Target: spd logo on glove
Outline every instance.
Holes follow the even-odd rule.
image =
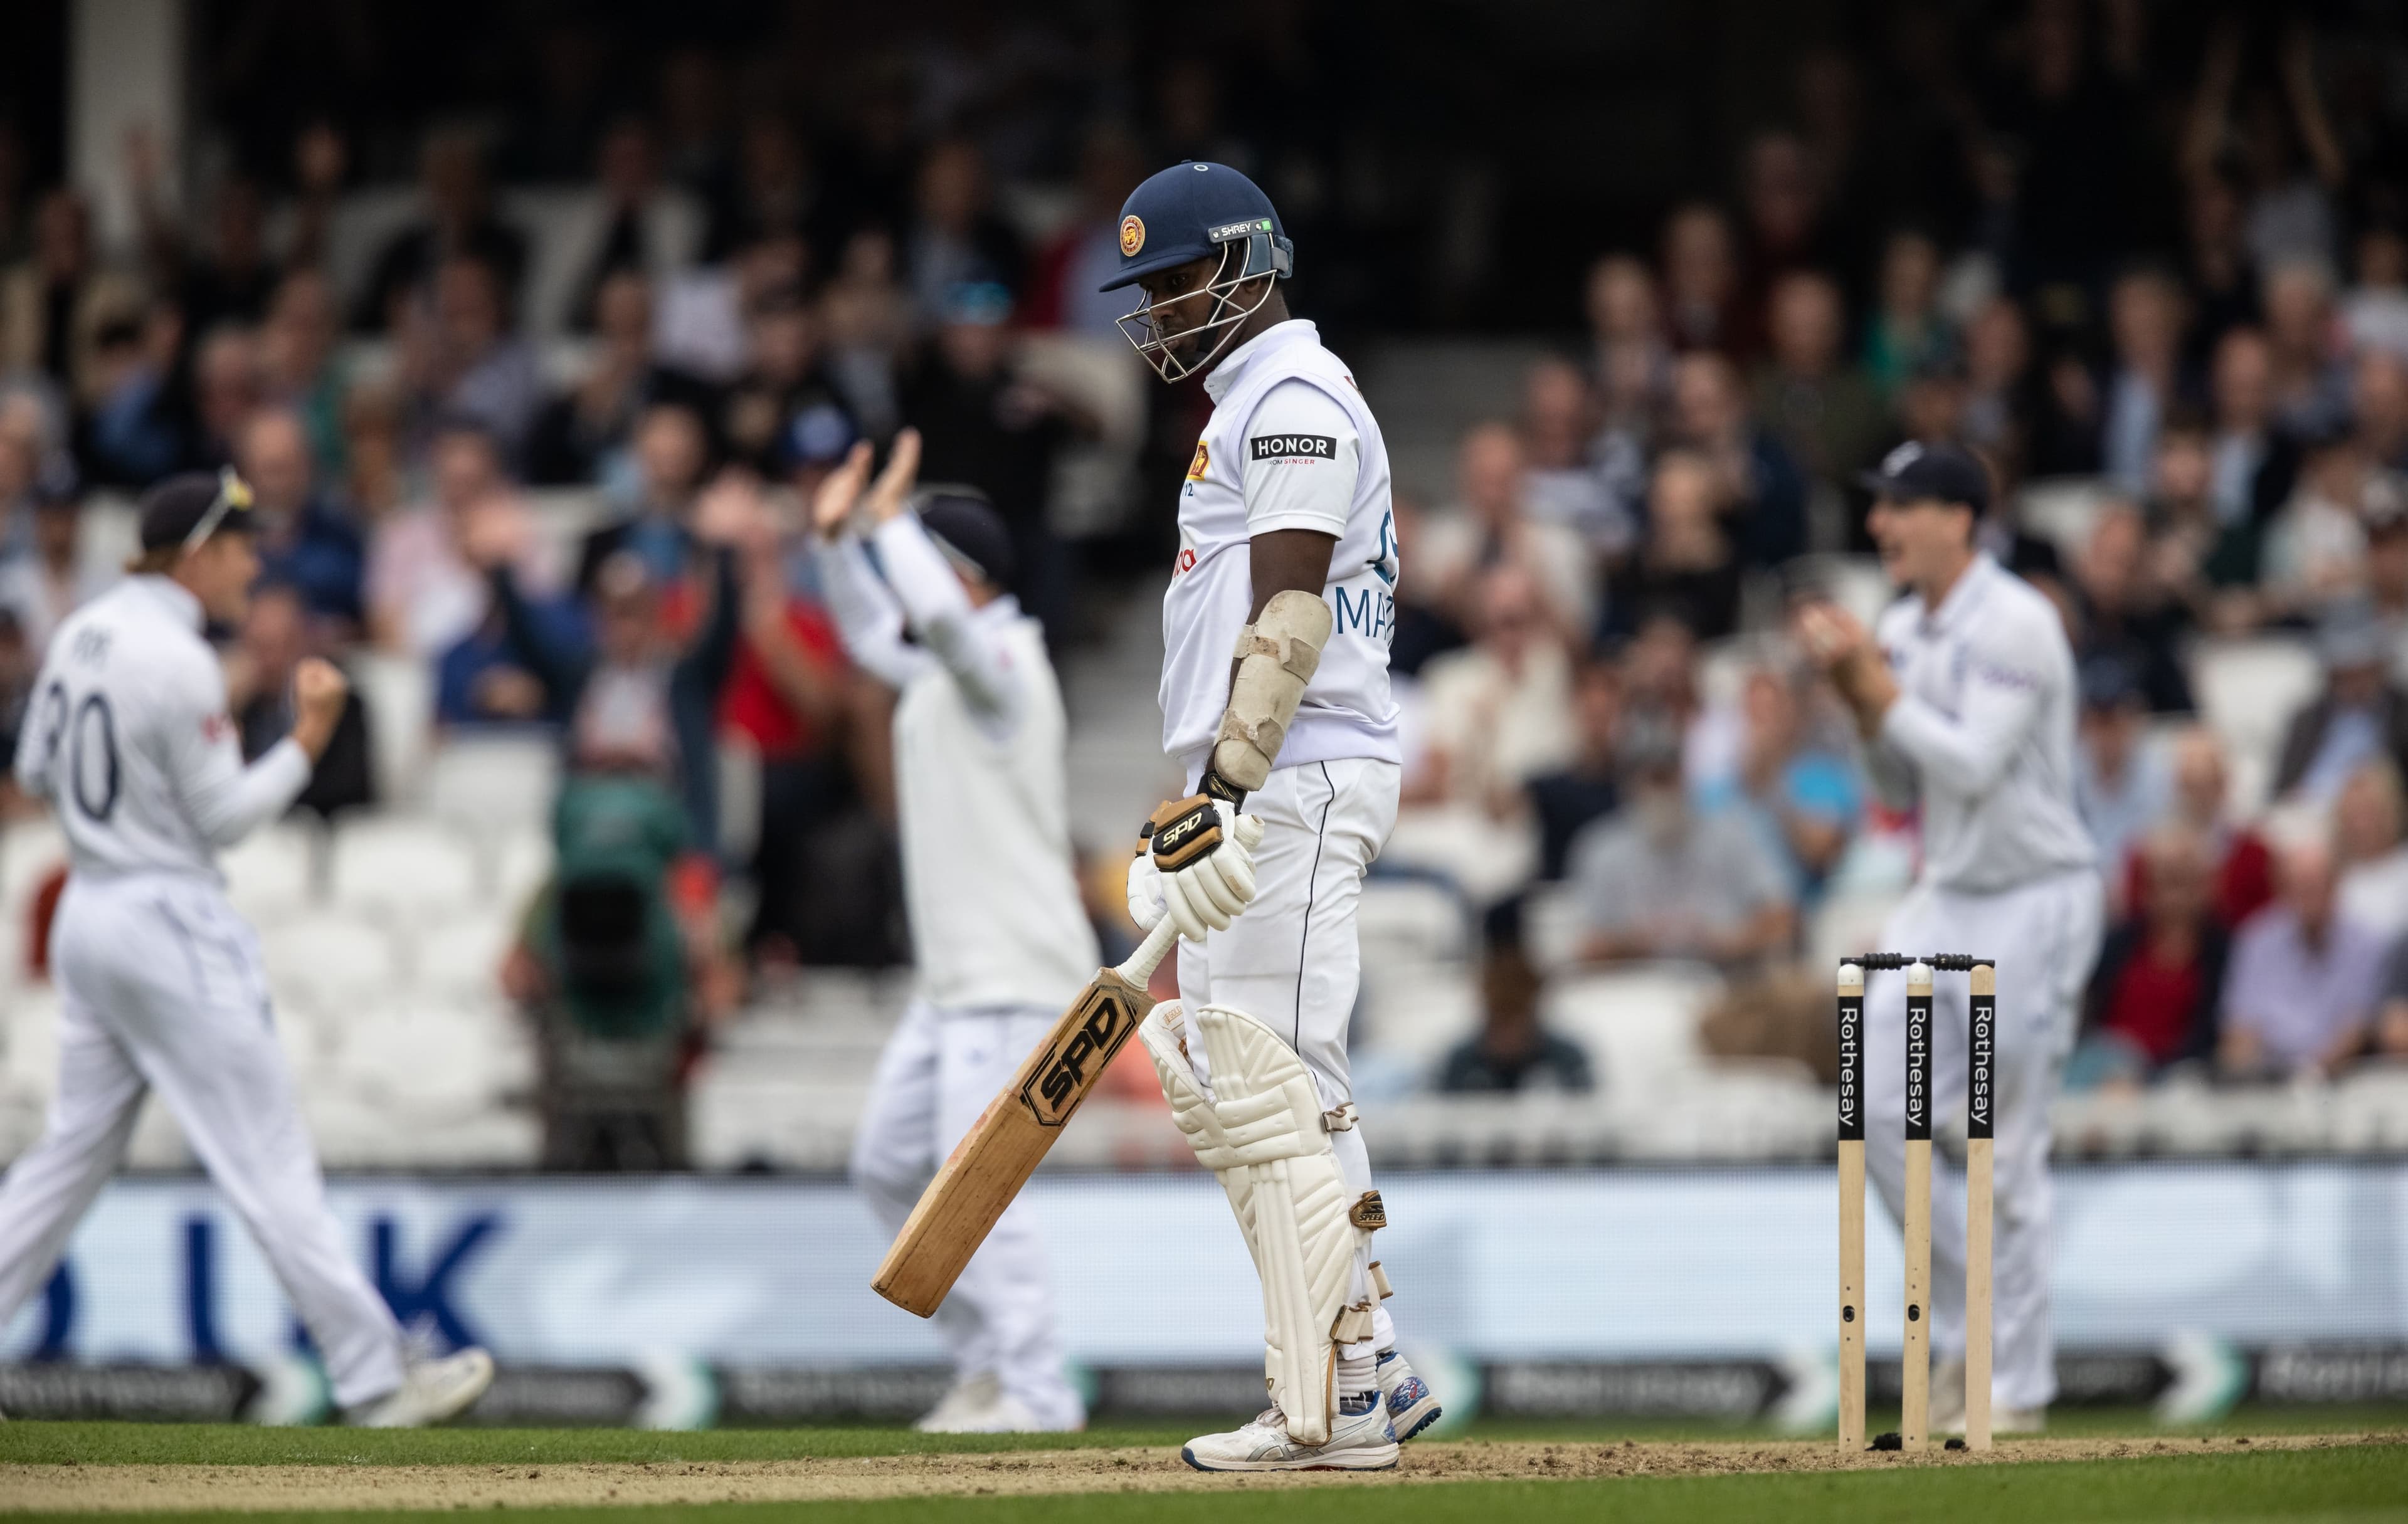
[[[1157,870],[1167,875],[1178,873],[1207,858],[1221,847],[1225,838],[1219,814],[1212,800],[1200,794],[1159,805],[1151,820],[1152,851]]]

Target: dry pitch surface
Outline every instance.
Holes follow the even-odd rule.
[[[1378,1486],[1435,1482],[1564,1480],[1873,1471],[2339,1448],[2408,1443],[2408,1430],[2355,1434],[2188,1438],[2064,1438],[2007,1441],[1986,1457],[1956,1452],[1841,1454],[1829,1442],[1422,1442],[1407,1446],[1400,1467],[1387,1474],[1205,1474],[1185,1467],[1173,1450],[1157,1447],[703,1462],[398,1465],[36,1464],[7,1467],[0,1511],[73,1512],[425,1509],[789,1502],[1013,1494],[1173,1491],[1306,1485]]]

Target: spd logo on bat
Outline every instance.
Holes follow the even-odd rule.
[[[1030,1068],[1018,1094],[1023,1104],[1040,1125],[1054,1129],[1068,1120],[1101,1072],[1137,1028],[1138,1017],[1131,1004],[1112,990],[1094,990],[1077,1015],[1077,1023],[1055,1041]]]

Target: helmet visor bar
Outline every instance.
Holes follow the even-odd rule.
[[[1221,243],[1220,263],[1211,280],[1197,290],[1154,301],[1140,282],[1138,306],[1116,320],[1125,335],[1166,381],[1177,382],[1211,366],[1242,322],[1266,302],[1275,282],[1272,269],[1253,270],[1249,237],[1240,235]],[[1161,315],[1181,304],[1207,297],[1211,303],[1205,320],[1175,333],[1165,333]],[[1235,297],[1240,289],[1252,279],[1260,279],[1263,288],[1250,303],[1240,304]],[[1194,335],[1197,346],[1192,354],[1182,358],[1168,346]],[[1232,253],[1239,255],[1232,272]]]

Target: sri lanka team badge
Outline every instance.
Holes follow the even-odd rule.
[[[1133,214],[1124,218],[1119,230],[1119,244],[1123,257],[1133,257],[1140,251],[1145,242],[1146,231],[1142,221]]]
[[[1208,472],[1210,462],[1209,449],[1205,441],[1199,439],[1186,479],[1193,481],[1204,479]]]

